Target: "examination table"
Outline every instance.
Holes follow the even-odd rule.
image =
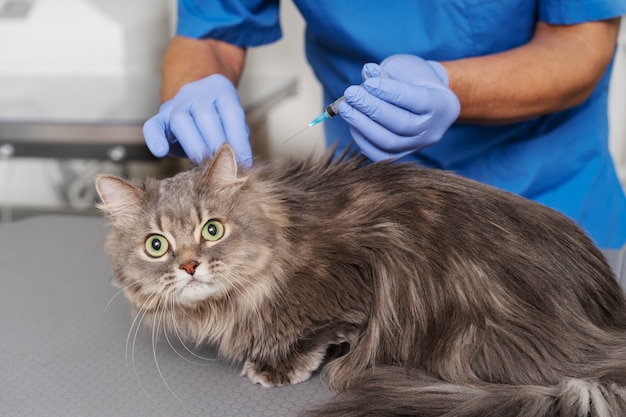
[[[239,376],[240,369],[216,358],[215,352],[208,348],[190,351],[171,338],[160,337],[153,341],[150,329],[141,326],[136,334],[127,300],[111,283],[111,271],[103,249],[108,227],[102,218],[94,216],[75,216],[45,215],[0,225],[0,416],[83,416],[88,417],[107,416],[258,416],[288,416],[326,401],[332,395],[322,384],[318,375],[301,384],[268,389],[251,383],[247,378]],[[607,258],[619,274],[623,288],[626,272],[626,255],[624,251],[606,251]]]

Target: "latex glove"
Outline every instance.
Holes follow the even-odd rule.
[[[448,87],[448,77],[442,66],[438,62],[424,60],[414,55],[392,55],[379,64],[367,64],[363,67],[362,75],[365,80],[361,86],[349,86],[344,93],[345,100],[338,107],[339,113],[350,126],[350,131],[355,142],[366,156],[374,161],[386,159],[398,159],[437,142],[459,115],[460,105],[458,98]]]
[[[184,85],[174,98],[163,103],[158,113],[147,121],[143,127],[145,141],[151,153],[158,157],[163,157],[167,155],[186,156],[196,163],[201,162],[203,158],[213,155],[224,142],[229,142],[239,163],[249,167],[253,158],[249,140],[249,130],[246,123],[244,111],[240,103],[236,88],[226,77],[216,74]]]

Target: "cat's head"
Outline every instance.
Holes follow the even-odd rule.
[[[112,228],[107,244],[107,251],[116,277],[124,287],[126,295],[138,309],[146,310],[183,305],[191,306],[224,298],[246,297],[250,303],[268,294],[277,283],[272,277],[272,260],[279,245],[282,217],[277,205],[262,189],[262,185],[250,185],[248,176],[239,176],[235,156],[226,144],[218,152],[212,162],[164,180],[149,180],[143,183],[131,182],[109,175],[101,175],[96,180],[96,187],[102,201],[100,208],[110,215]]]

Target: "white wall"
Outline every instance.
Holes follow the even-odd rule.
[[[117,96],[116,83],[113,89],[106,90],[106,100],[99,95],[99,90],[69,91],[57,87],[67,85],[67,80],[87,85],[93,79],[109,79],[134,74],[141,76],[158,74],[163,53],[169,37],[170,17],[166,0],[0,0],[0,10],[4,10],[8,3],[21,3],[26,6],[25,13],[0,17],[0,77],[15,89],[0,89],[0,102],[10,111],[1,114],[9,120],[24,109],[40,111],[42,117],[48,116],[48,110],[68,107],[72,109],[69,113],[80,113],[86,102],[96,104],[95,108],[103,111],[102,117],[107,118],[107,102]],[[92,177],[96,169],[103,166],[92,161],[84,162],[70,161],[61,163],[44,159],[4,159],[0,156],[0,220],[10,217],[8,207],[12,205],[57,208],[69,193],[73,206],[78,208],[93,205],[93,198],[89,194],[93,185]],[[46,100],[32,100],[31,95],[39,97],[45,96]],[[40,88],[40,80],[46,81],[45,85],[53,88]],[[50,80],[63,81],[59,84],[46,83]],[[19,86],[26,86],[23,94]]]
[[[20,16],[0,19],[0,74],[63,76],[121,75],[133,72],[158,71],[160,61],[168,36],[169,17],[166,6],[166,0],[20,0],[27,5],[27,12]],[[14,0],[0,0],[0,9],[6,4]]]

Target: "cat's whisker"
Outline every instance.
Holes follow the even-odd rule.
[[[141,327],[141,324],[145,317],[148,311],[146,306],[152,303],[158,296],[155,294],[148,298],[137,312],[129,330],[126,343],[126,366],[129,367],[129,360],[128,356],[129,348],[130,346],[130,358],[133,374],[136,380],[139,384],[142,390],[151,401],[156,402],[149,393],[142,381],[136,368],[135,355],[135,348],[138,334]],[[132,346],[130,343],[131,336],[132,334]],[[134,336],[133,333],[133,328],[134,330]]]
[[[114,300],[128,288],[132,286],[137,284],[141,284],[145,282],[148,282],[152,279],[148,278],[144,278],[144,279],[139,280],[132,283],[124,286],[117,291],[109,300],[105,306],[103,310],[103,313],[105,313]]]
[[[175,315],[174,309],[175,305],[174,306],[175,301],[174,297],[170,297],[168,293],[166,300],[167,304],[172,306],[168,309],[170,317],[170,320],[172,324],[172,328],[174,329],[174,334],[177,335]],[[165,320],[163,323],[164,331],[164,335],[167,342],[171,349],[181,358],[185,359],[178,351],[175,347],[170,340],[168,333],[169,333],[165,327]],[[177,336],[178,340],[181,339]]]
[[[255,314],[258,320],[259,331],[262,332],[264,328],[263,323],[263,319],[261,313],[257,304],[254,297],[244,283],[246,284],[255,285],[260,288],[257,283],[252,282],[251,280],[238,277],[238,279],[235,279],[230,282],[231,284],[243,297],[248,299],[255,312]]]
[[[239,276],[233,281],[239,283],[248,285],[256,287],[259,291],[260,292],[261,292],[265,291],[263,287],[257,282],[256,282],[249,278],[247,278],[243,276]],[[290,300],[285,299],[284,295],[282,291],[275,291],[271,294],[274,296],[280,296],[282,300],[286,303]]]
[[[177,306],[179,311],[184,311],[188,316],[188,314],[180,304],[180,303],[172,297],[172,307],[170,313],[174,334],[182,347],[192,356],[198,359],[208,362],[215,362],[216,358],[210,358],[204,357],[194,352],[188,347],[184,341],[177,322],[176,317],[175,310]],[[186,357],[182,354],[170,343],[170,346],[179,357],[189,363],[198,364],[198,363],[191,360]],[[201,363],[201,365],[208,365],[208,363]],[[169,344],[169,338],[168,341]]]
[[[176,299],[176,303],[179,307],[179,311],[183,313],[186,317],[187,318],[193,320],[194,318],[193,316],[189,314],[186,308],[177,300]]]
[[[213,362],[217,360],[216,358],[204,357],[192,351],[186,344],[182,335],[182,332],[177,320],[175,311],[185,315],[189,320],[194,321],[195,319],[181,303],[175,297],[171,297],[172,301],[171,318],[174,333],[180,344],[188,353],[194,357],[203,361]],[[191,363],[197,364],[187,358],[175,349],[173,345],[170,342],[170,347],[184,360]],[[225,287],[219,283],[227,295]]]
[[[112,303],[118,296],[124,292],[124,288],[123,288],[119,290],[109,299],[103,310],[103,313],[106,313],[109,307]]]
[[[154,362],[158,373],[163,383],[170,393],[182,404],[182,401],[169,385],[166,380],[159,364],[157,356],[157,347],[158,335],[160,327],[163,327],[164,334],[167,334],[167,330],[165,327],[165,316],[167,308],[167,299],[169,298],[169,294],[165,293],[165,302],[158,304],[155,314],[155,317],[152,323],[152,349]]]
[[[144,306],[148,303],[147,299],[137,311],[134,314],[133,320],[132,320],[126,340],[125,351],[125,360],[127,368],[129,368],[129,348],[131,345],[131,340],[133,337],[133,332],[137,332],[140,324],[142,315],[145,314]]]
[[[128,368],[129,359],[128,355],[131,339],[133,339],[133,342],[131,352],[134,351],[134,347],[139,329],[144,317],[147,312],[147,307],[158,295],[152,295],[145,300],[141,306],[136,312],[130,327],[126,342],[126,350],[125,348],[126,356],[126,364]],[[134,330],[134,336],[132,335]]]

